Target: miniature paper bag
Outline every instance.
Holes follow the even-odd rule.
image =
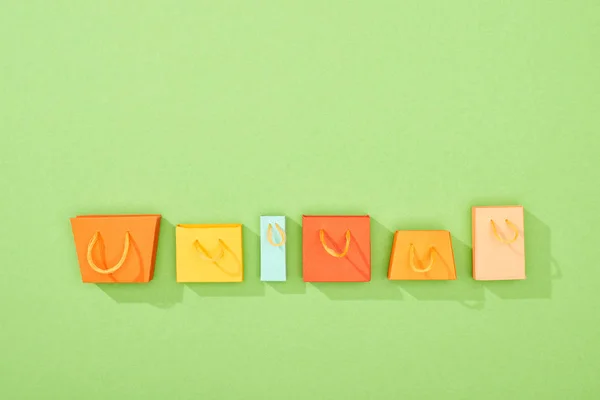
[[[176,282],[241,282],[243,278],[242,224],[201,225],[197,224],[181,224],[176,226]]]
[[[522,206],[503,206],[499,207],[472,207],[472,218],[473,230],[472,234],[473,256],[473,279],[478,280],[517,280],[526,278],[525,269],[524,211]]]
[[[397,231],[394,236],[392,251],[388,273],[388,279],[393,280],[456,280],[456,272],[450,232],[440,230],[436,231]]]
[[[302,234],[303,238],[303,278],[305,282],[366,282],[371,280],[370,217],[366,216],[303,216]]]
[[[153,276],[161,215],[90,215],[88,216],[79,216],[70,219],[81,273],[82,281],[86,283],[134,283],[149,282]]]
[[[285,216],[260,216],[261,245],[260,260],[260,277],[261,281],[286,281],[286,245]]]

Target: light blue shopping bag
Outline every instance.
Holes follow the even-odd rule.
[[[260,271],[261,281],[286,281],[286,249],[285,216],[260,216],[261,247],[261,266]]]

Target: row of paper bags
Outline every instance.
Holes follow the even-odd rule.
[[[149,282],[153,277],[161,215],[91,215],[72,218],[71,223],[83,282],[111,283]],[[371,276],[370,216],[343,216],[302,216],[302,256],[303,278],[305,282],[368,282]],[[242,224],[181,224],[176,227],[176,282],[242,282],[244,277]],[[523,206],[503,206],[499,207],[476,207],[472,209],[473,278],[477,280],[502,280],[525,279],[524,230]],[[456,272],[450,232],[442,230],[413,231],[399,230],[394,235],[388,273],[389,280],[456,280]],[[286,281],[286,220],[284,216],[260,216],[260,275],[262,281]]]

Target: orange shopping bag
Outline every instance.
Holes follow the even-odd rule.
[[[370,282],[371,272],[370,245],[370,216],[302,216],[302,232],[303,278],[305,282]]]
[[[397,231],[394,236],[393,244],[388,273],[388,280],[456,280],[456,273],[450,231]]]
[[[504,206],[494,207],[489,206],[485,207],[472,207],[472,215],[473,273],[473,279],[478,280],[517,280],[526,279],[525,262],[524,215],[524,210],[522,206]]]
[[[161,215],[91,215],[71,218],[71,223],[83,283],[118,283],[149,282],[153,275]]]

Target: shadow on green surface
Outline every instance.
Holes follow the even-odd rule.
[[[287,277],[285,282],[264,282],[281,294],[302,294],[306,293],[306,284],[303,280],[302,275],[302,232],[301,225],[290,218],[286,218],[286,255]],[[258,251],[260,252],[260,247]]]
[[[432,301],[456,301],[467,308],[479,310],[484,308],[485,294],[484,288],[482,284],[472,279],[472,254],[471,247],[452,235],[452,244],[455,262],[457,278],[456,280],[440,281],[399,281],[400,287],[418,300]]]
[[[525,238],[526,276],[526,280],[496,281],[487,281],[483,282],[483,286],[502,299],[550,299],[552,296],[552,281],[560,279],[562,276],[558,265],[551,255],[551,232],[549,227],[538,218],[525,209],[524,214]]]
[[[186,283],[184,285],[201,297],[257,297],[265,295],[265,285],[260,280],[259,266],[260,240],[259,234],[252,231],[244,225],[243,228],[243,257],[244,279],[242,282],[222,282],[216,283],[212,282],[198,283]],[[179,284],[177,285],[183,287],[183,285]]]
[[[393,232],[389,229],[371,217],[371,282],[342,282],[320,283],[310,283],[316,288],[332,300],[402,300],[403,296],[397,285],[387,279],[387,272],[393,237]]]
[[[167,308],[183,301],[183,286],[176,283],[176,279],[174,262],[175,246],[175,226],[164,218],[161,218],[161,222],[154,274],[153,280],[146,284],[141,283],[107,284],[96,284],[101,290],[118,303],[146,303],[161,308]]]

